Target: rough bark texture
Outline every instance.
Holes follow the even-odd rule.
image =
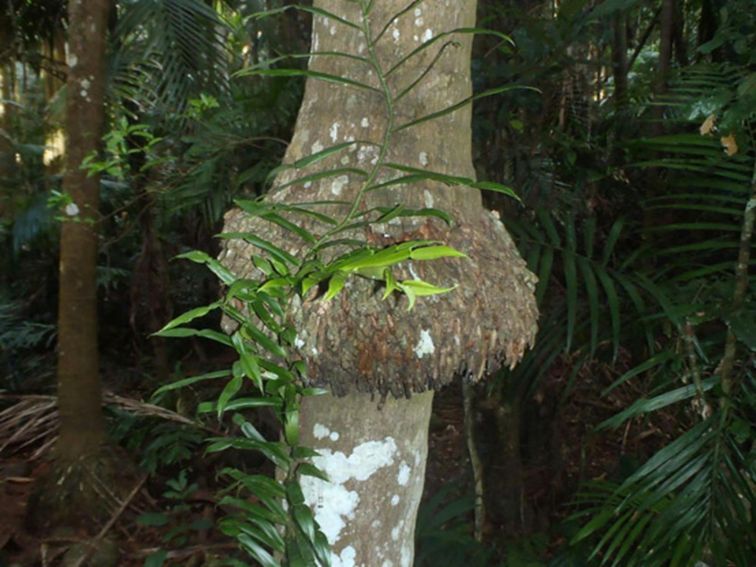
[[[104,437],[104,420],[102,415],[97,332],[96,265],[98,237],[99,176],[89,176],[80,168],[83,158],[99,148],[104,124],[104,105],[107,14],[110,6],[109,0],[70,0],[69,5],[69,63],[66,123],[66,170],[62,189],[73,198],[73,204],[64,211],[69,217],[62,225],[60,248],[60,285],[58,324],[58,399],[60,414],[60,436],[57,445],[57,458],[71,461],[97,452]]]
[[[409,239],[438,239],[466,253],[469,258],[427,262],[406,266],[402,277],[418,277],[439,285],[460,285],[453,293],[421,300],[409,314],[405,297],[394,297],[384,302],[373,281],[356,279],[347,284],[348,289],[331,302],[320,301],[316,289],[290,314],[299,331],[299,354],[307,361],[312,384],[329,385],[337,396],[356,391],[404,396],[442,386],[461,373],[476,380],[503,363],[515,365],[535,336],[537,313],[533,292],[536,279],[528,270],[499,219],[483,208],[478,190],[426,181],[368,194],[363,208],[400,203],[412,208],[435,207],[450,212],[457,222],[451,230],[439,220],[411,219],[374,226],[358,236],[378,247]],[[293,138],[284,161],[289,163],[333,145],[353,140],[381,141],[389,124],[382,98],[377,92],[309,79]],[[390,75],[387,85],[396,94],[419,77],[443,47],[443,52],[431,71],[395,107],[394,127],[447,107],[470,96],[470,35],[454,35],[455,44],[444,47],[446,37]],[[398,132],[392,138],[386,161],[453,175],[475,177],[471,157],[470,106],[451,114]],[[439,0],[419,5],[395,20],[375,47],[382,69],[387,70],[423,42],[445,31],[474,25],[476,3],[472,0],[449,2]],[[296,184],[270,193],[270,201],[290,203],[353,198],[360,185],[358,177],[347,174],[312,183]],[[366,56],[366,40],[359,31],[321,17],[313,18],[312,52],[342,52]],[[357,144],[304,171],[289,170],[277,178],[277,186],[320,169],[339,167],[372,168],[379,158],[375,146]],[[226,216],[225,231],[252,231],[294,252],[305,245],[274,225],[232,209]],[[342,57],[313,56],[309,68],[378,86],[376,75],[368,66]],[[243,241],[229,241],[221,256],[223,262],[241,276],[255,273],[249,257],[255,251]],[[402,0],[376,2],[369,22],[374,36],[407,4]],[[358,4],[341,0],[322,0],[314,4],[355,22],[362,22]],[[399,173],[383,167],[377,179],[394,179]],[[345,212],[334,206],[328,212],[336,217]]]
[[[315,464],[329,475],[330,483],[309,477],[303,478],[303,492],[332,548],[332,566],[337,567],[358,566],[390,567],[411,566],[414,555],[414,532],[416,516],[424,485],[428,430],[433,392],[413,396],[410,400],[388,398],[380,407],[377,399],[365,394],[352,394],[340,399],[324,396],[306,399],[302,407],[301,440],[303,445],[315,448],[322,455],[314,460]]]

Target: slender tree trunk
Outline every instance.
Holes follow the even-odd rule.
[[[98,241],[99,176],[89,176],[80,166],[84,157],[99,150],[104,124],[104,105],[107,20],[110,0],[69,0],[69,67],[67,83],[66,140],[66,170],[63,183],[63,191],[72,197],[73,204],[66,208],[67,219],[62,223],[60,247],[59,337],[58,348],[58,399],[60,415],[60,436],[56,448],[58,460],[73,461],[98,452],[104,438],[104,421],[101,409],[97,324],[96,269]]]
[[[672,42],[674,50],[675,59],[681,67],[688,65],[688,59],[687,46],[685,36],[685,5],[684,0],[676,3],[674,15]]]
[[[627,56],[627,34],[626,27],[627,17],[624,12],[618,12],[613,18],[613,34],[612,57],[612,64],[614,83],[614,103],[616,112],[620,115],[626,107],[628,94],[627,92],[628,86],[627,75],[628,71]]]
[[[665,93],[667,89],[667,85],[671,68],[674,25],[675,20],[676,4],[675,0],[662,0],[662,8],[660,16],[660,42],[659,57],[655,82],[655,94],[658,95]]]

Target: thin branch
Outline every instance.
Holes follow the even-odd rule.
[[[741,308],[744,302],[748,285],[748,267],[750,259],[751,242],[753,234],[754,222],[756,215],[756,161],[755,159],[751,183],[751,194],[744,211],[744,218],[741,233],[738,260],[735,272],[735,288],[732,303],[732,312],[734,313]],[[737,343],[737,338],[730,323],[728,327],[724,353],[719,369],[720,379],[723,393],[722,404],[726,407],[729,402],[729,396],[733,388],[732,372],[734,367]]]
[[[465,437],[470,459],[474,483],[474,536],[476,541],[482,542],[486,513],[485,509],[483,467],[477,447],[474,431],[475,421],[474,386],[463,378],[462,382],[464,405],[464,425]]]

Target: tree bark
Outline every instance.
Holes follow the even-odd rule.
[[[330,483],[307,476],[302,481],[306,502],[313,510],[316,519],[331,546],[333,567],[356,565],[410,567],[413,561],[415,521],[424,486],[428,432],[433,395],[433,391],[414,395],[410,400],[389,398],[382,403],[368,394],[355,393],[342,398],[335,398],[330,395],[306,398],[301,409],[301,443],[318,451],[322,456],[314,458],[314,463],[329,476]]]
[[[57,458],[62,461],[73,461],[97,452],[104,439],[104,419],[102,414],[97,329],[96,265],[98,242],[99,176],[90,176],[80,167],[84,157],[99,150],[104,124],[104,108],[107,18],[110,5],[109,0],[69,0],[69,70],[67,84],[66,132],[67,138],[63,189],[74,201],[64,211],[66,219],[62,224],[60,246],[60,283],[58,321],[58,399],[60,415],[60,435],[56,448]]]

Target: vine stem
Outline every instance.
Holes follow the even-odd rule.
[[[394,127],[394,99],[386,79],[375,49],[376,40],[372,38],[369,16],[369,6],[361,2],[361,10],[362,14],[361,29],[366,41],[368,52],[368,60],[371,66],[376,73],[380,85],[380,89],[383,95],[386,112],[386,125],[380,145],[378,158],[352,201],[349,211],[340,222],[321,236],[311,249],[310,256],[318,251],[332,236],[340,231],[354,219],[367,191],[372,185],[385,162],[387,153],[391,143]]]
[[[756,215],[756,159],[754,164],[751,182],[751,193],[744,212],[744,218],[740,236],[739,254],[735,272],[735,288],[732,303],[732,312],[736,312],[743,305],[748,287],[748,267],[750,259],[751,240],[753,236],[754,222]],[[737,343],[737,339],[730,322],[728,329],[723,357],[720,366],[720,380],[723,393],[722,404],[724,410],[729,404],[729,398],[734,386],[732,375],[734,367]]]

